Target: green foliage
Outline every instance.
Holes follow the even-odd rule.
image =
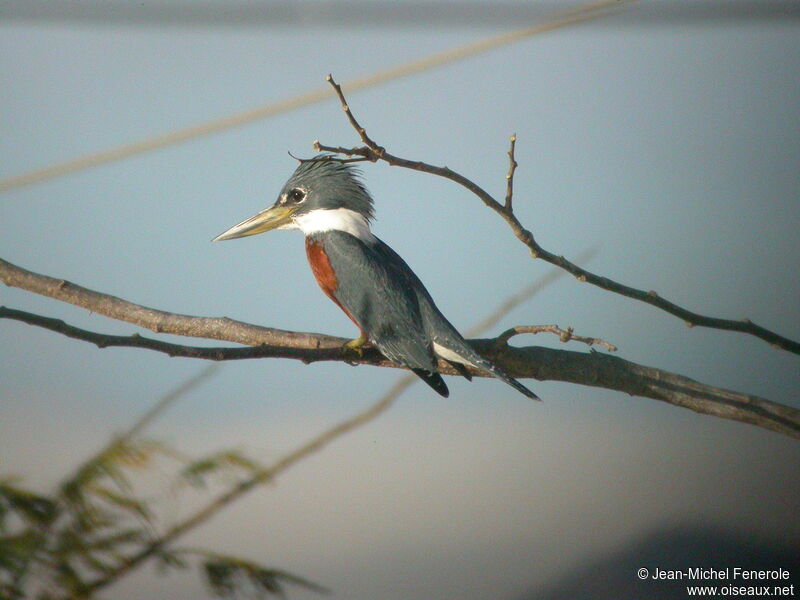
[[[188,562],[180,555],[184,554],[180,551],[173,551],[158,548],[155,552],[154,556],[158,562],[157,565],[160,573],[165,574],[171,569],[180,570],[188,568],[189,566]]]
[[[208,476],[217,475],[231,475],[235,476],[240,474],[252,477],[263,471],[263,467],[254,461],[233,450],[224,450],[191,462],[182,469],[181,476],[186,482],[195,487],[206,487]]]
[[[176,459],[177,453],[151,440],[118,438],[102,451],[83,464],[48,497],[21,487],[14,478],[0,479],[0,599],[63,600],[77,598],[90,598],[103,586],[125,574],[135,557],[143,555],[153,557],[163,573],[197,564],[215,595],[223,598],[283,596],[285,584],[291,583],[319,591],[324,589],[299,577],[237,558],[196,550],[170,549],[159,534],[158,502],[137,497],[131,474],[152,468],[156,458]],[[263,469],[258,464],[232,449],[188,462],[183,459],[176,478],[197,488],[205,487],[210,477],[255,477]]]
[[[34,526],[39,525],[44,526],[50,523],[56,516],[56,504],[49,499],[14,485],[14,478],[0,480],[0,532],[5,532],[6,521],[5,517],[11,512],[20,517],[27,523]]]
[[[269,569],[248,561],[235,557],[210,553],[204,553],[207,557],[204,566],[207,584],[214,595],[220,598],[261,598],[271,595],[285,597],[284,585],[288,583],[304,587],[319,593],[328,593],[328,590],[312,582],[281,570]]]
[[[97,577],[108,575],[125,563],[125,551],[151,541],[153,528],[147,505],[135,497],[126,470],[144,468],[158,450],[158,444],[117,440],[96,456],[82,465],[50,496],[43,496],[22,488],[12,480],[3,480],[0,486],[0,598],[18,598],[87,597],[88,583]]]

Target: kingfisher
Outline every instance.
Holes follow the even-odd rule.
[[[505,382],[529,398],[539,400],[538,396],[489,360],[477,353],[438,309],[428,291],[418,277],[398,254],[371,232],[370,224],[374,216],[373,199],[361,180],[360,171],[348,162],[326,153],[311,159],[303,160],[283,187],[275,203],[217,236],[213,241],[229,240],[258,234],[275,229],[299,229],[305,236],[305,246],[310,267],[321,289],[359,328],[360,336],[344,345],[346,351],[361,355],[363,344],[371,343],[390,361],[409,369],[443,397],[449,396],[448,387],[439,373],[437,359],[441,358],[470,380],[469,367],[483,371]]]

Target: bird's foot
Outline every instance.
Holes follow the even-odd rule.
[[[344,344],[342,348],[345,353],[353,353],[360,358],[363,356],[364,352],[363,347],[368,341],[367,337],[362,333],[359,337]]]

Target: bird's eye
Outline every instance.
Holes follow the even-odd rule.
[[[294,188],[289,192],[288,197],[291,201],[296,202],[301,202],[305,198],[306,194],[303,190],[298,188]]]

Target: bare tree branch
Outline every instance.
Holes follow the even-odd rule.
[[[211,347],[191,346],[171,343],[135,334],[129,336],[105,334],[90,331],[70,325],[61,320],[0,306],[0,317],[18,321],[44,328],[71,338],[95,344],[98,348],[123,347],[146,349],[164,353],[171,357],[193,358],[218,361],[264,358],[281,358],[296,359],[308,363],[324,360],[352,361],[355,357],[342,351],[342,346],[348,340],[320,334],[304,334],[309,344],[305,347],[289,347],[271,344],[261,344],[250,347]],[[197,337],[202,337],[203,322],[212,323],[209,333],[214,334],[213,339],[226,339],[213,329],[213,324],[217,319],[201,317],[191,317],[175,314],[176,320],[186,323],[185,319],[196,319],[197,323],[190,326],[196,327]],[[233,337],[238,338],[249,329],[253,329],[252,335],[257,335],[259,331],[265,328],[236,321],[236,332]],[[385,362],[377,351],[365,348],[365,358],[371,359],[370,364],[380,365]],[[167,320],[171,313],[161,313]],[[332,343],[331,347],[316,347],[326,345]],[[356,362],[364,362],[361,358]],[[229,339],[234,342],[238,339]]]
[[[800,439],[800,411],[762,398],[710,386],[673,373],[596,353],[587,354],[539,347],[510,347],[505,342],[516,334],[536,331],[549,331],[567,339],[599,342],[590,338],[582,339],[554,326],[542,326],[538,328],[515,328],[494,339],[477,339],[469,341],[481,354],[488,357],[514,377],[553,380],[604,388],[659,400],[702,413],[752,424]],[[182,346],[136,336],[105,336],[73,327],[58,320],[0,307],[0,318],[11,318],[94,343],[100,338],[102,347],[123,345],[160,351],[171,355],[220,361],[270,357],[298,359],[306,363],[320,361],[336,361],[399,368],[370,347],[355,361],[340,350],[345,339],[321,335],[309,334],[309,346],[305,349],[266,345],[249,348],[209,348]],[[458,375],[457,371],[441,360],[438,368],[443,374]],[[473,376],[483,377],[488,376],[481,371],[469,369]],[[321,344],[333,340],[334,348],[319,348]],[[190,318],[183,315],[175,315],[183,319]],[[111,343],[103,343],[107,337]]]
[[[79,340],[95,344],[98,348],[121,347],[145,349],[163,353],[169,356],[217,361],[224,361],[269,358],[296,359],[308,364],[321,361],[334,361],[394,368],[403,368],[385,358],[378,350],[371,346],[364,346],[362,356],[355,356],[343,349],[347,338],[336,338],[320,334],[307,334],[312,337],[319,335],[320,343],[335,340],[336,346],[329,348],[308,347],[296,348],[262,344],[254,347],[205,347],[176,344],[134,334],[126,336],[98,333],[73,326],[61,320],[7,307],[0,305],[0,317],[40,327]],[[512,336],[527,333],[533,334],[545,332],[556,334],[563,343],[573,340],[593,345],[601,345],[615,352],[616,347],[599,339],[573,335],[572,328],[564,330],[555,325],[536,326],[518,326],[508,330],[492,341],[497,348],[505,347]],[[445,361],[439,361],[439,371],[445,374],[456,375],[462,374]],[[486,373],[473,368],[469,370],[475,377],[492,377]]]
[[[640,365],[608,354],[593,352],[588,354],[562,350],[553,350],[537,347],[508,347],[499,353],[503,367],[515,376],[521,376],[520,370],[538,379],[565,381],[621,391],[637,396],[647,397],[705,414],[750,423],[800,439],[800,410],[752,395],[710,386],[684,376],[659,369]],[[475,345],[478,350],[495,359],[488,345],[495,344],[494,340],[475,340]]]
[[[0,318],[6,318],[45,328],[72,338],[90,342],[101,348],[116,347],[130,347],[157,351],[173,357],[195,358],[220,361],[265,358],[282,358],[299,360],[307,364],[319,361],[339,361],[377,366],[396,367],[374,348],[366,346],[361,358],[343,350],[346,339],[322,334],[300,333],[254,325],[226,318],[199,317],[166,312],[136,304],[65,281],[32,272],[0,259],[0,279],[7,284],[83,307],[95,313],[134,324],[158,332],[241,343],[252,347],[204,347],[175,344],[135,334],[128,336],[103,334],[78,328],[60,320],[6,307],[0,307]],[[541,282],[537,282],[504,304],[499,313],[516,305],[551,279],[547,278]],[[443,361],[439,364],[441,372],[448,374],[459,374],[447,363]],[[487,374],[476,370],[474,375],[483,376]]]
[[[392,155],[370,138],[366,131],[353,116],[340,86],[328,75],[327,80],[333,87],[349,120],[365,146],[350,148],[327,146],[315,140],[314,147],[319,151],[328,151],[350,156],[359,156],[374,162],[380,160],[390,165],[428,173],[449,179],[468,189],[505,220],[517,238],[528,247],[533,258],[539,258],[568,272],[582,282],[587,282],[606,290],[649,304],[681,319],[689,326],[699,326],[748,334],[759,338],[776,347],[800,355],[800,342],[792,340],[754,323],[750,319],[734,320],[706,316],[693,312],[659,296],[658,292],[640,290],[588,271],[560,256],[547,251],[536,242],[532,233],[523,226],[514,214],[508,189],[505,205],[501,203],[475,183],[445,166],[439,167],[418,161],[413,161]],[[513,167],[513,143],[509,153]],[[509,173],[509,182],[513,174],[513,168]]]
[[[155,332],[230,341],[252,346],[264,344],[290,348],[333,348],[339,344],[338,338],[289,331],[252,325],[233,320],[225,317],[217,318],[198,317],[165,312],[133,303],[111,295],[101,293],[72,283],[32,272],[0,259],[0,280],[6,284],[84,308],[94,313],[140,326]]]

